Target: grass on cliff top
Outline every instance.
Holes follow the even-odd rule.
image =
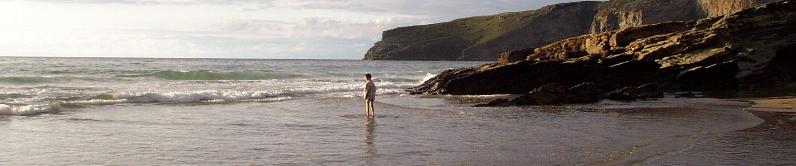
[[[539,16],[537,11],[532,10],[530,11],[503,13],[494,15],[473,17],[455,20],[449,23],[455,24],[458,35],[476,44],[481,43],[495,39],[507,33],[513,32],[522,28],[531,22],[530,20],[534,19]]]
[[[513,12],[484,16],[480,16],[458,19],[448,22],[425,25],[414,26],[397,28],[389,31],[393,33],[401,34],[398,37],[416,41],[428,40],[451,36],[458,36],[474,44],[481,43],[492,40],[504,35],[518,30],[526,26],[541,14],[536,10],[528,10],[530,11]]]
[[[601,4],[599,8],[599,10],[603,10],[610,9],[616,10],[621,8],[625,8],[625,7],[637,5],[642,3],[647,0],[611,0],[609,1]]]

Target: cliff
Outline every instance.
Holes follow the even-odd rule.
[[[563,40],[540,47],[507,53],[502,56],[511,56],[500,63],[446,71],[411,90],[415,93],[468,95],[497,94],[524,94],[516,98],[494,101],[487,106],[555,104],[592,102],[604,99],[631,100],[636,98],[661,97],[661,91],[699,91],[768,88],[786,85],[796,82],[796,0],[785,0],[756,8],[747,9],[733,14],[688,22],[671,22],[627,28],[603,33],[588,34]]]
[[[720,1],[706,0],[615,0],[607,2],[586,1],[551,5],[535,10],[505,13],[487,16],[470,17],[436,24],[402,27],[386,31],[382,35],[382,40],[376,43],[368,50],[363,59],[368,60],[479,60],[490,61],[494,60],[498,54],[509,51],[542,46],[563,39],[589,33],[597,33],[635,26],[672,21],[682,21],[691,20],[726,14],[738,10],[770,2],[775,0],[724,0]]]
[[[718,16],[729,14],[736,11],[776,1],[778,0],[612,0],[601,4],[596,15],[595,15],[592,23],[590,32],[594,33],[598,33],[638,26],[673,21],[686,21]]]
[[[437,24],[403,27],[385,31],[381,40],[368,50],[364,59],[413,60],[494,60],[494,54],[505,51],[537,46],[565,38],[587,33],[590,19],[596,12],[599,2],[578,2],[552,5],[535,10],[497,14],[498,15],[471,17]]]

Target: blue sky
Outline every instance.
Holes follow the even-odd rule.
[[[111,57],[208,58],[312,59],[360,59],[369,47],[380,39],[382,31],[402,26],[442,22],[463,17],[533,9],[550,4],[575,1],[571,0],[448,0],[431,1],[421,0],[5,0],[0,3],[0,56]]]

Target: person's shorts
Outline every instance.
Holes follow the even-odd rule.
[[[372,102],[373,101],[375,101],[375,98],[367,98],[364,100]]]

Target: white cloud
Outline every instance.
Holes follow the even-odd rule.
[[[460,17],[536,8],[543,4],[557,2],[550,0],[507,0],[487,1],[465,0],[452,1],[386,0],[373,1],[365,0],[154,0],[14,0],[0,2],[0,56],[55,56],[198,57],[241,58],[336,58],[359,59],[371,44],[379,39],[381,32],[395,27],[444,21]]]

